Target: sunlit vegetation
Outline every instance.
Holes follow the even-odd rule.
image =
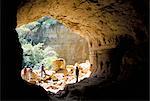
[[[62,24],[60,23],[56,20],[46,16],[27,24],[25,24],[17,28],[16,29],[16,30],[18,34],[19,40],[22,46],[23,52],[23,63],[22,65],[23,67],[28,66],[34,66],[34,69],[38,69],[41,64],[45,64],[43,65],[47,67],[45,68],[51,69],[51,62],[59,57],[64,58],[66,62],[66,64],[74,64],[74,62],[79,62],[79,63],[83,62],[88,59],[88,45],[85,39],[78,35],[72,32],[66,27]]]
[[[18,34],[19,40],[22,46],[23,52],[23,67],[26,66],[32,66],[35,68],[33,69],[38,69],[41,64],[44,64],[49,70],[51,67],[51,62],[56,59],[58,58],[58,54],[54,51],[52,47],[48,46],[48,43],[51,41],[49,37],[50,33],[58,33],[58,31],[53,27],[59,25],[60,23],[55,20],[48,17],[43,17],[35,21],[28,24],[23,25],[20,27],[16,28],[16,30]]]

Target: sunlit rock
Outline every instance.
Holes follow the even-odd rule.
[[[56,72],[57,73],[64,73],[65,77],[67,74],[66,63],[64,59],[62,58],[60,58],[52,62],[52,70]]]
[[[75,63],[75,65],[69,65],[65,66],[66,64],[65,65],[65,60],[63,59],[58,59],[53,62],[53,66],[52,70],[45,70],[45,71],[47,75],[44,77],[40,77],[41,71],[39,70],[32,70],[32,73],[30,68],[27,68],[27,72],[25,67],[24,69],[23,67],[21,74],[22,78],[30,83],[31,83],[42,86],[46,91],[48,91],[52,92],[56,94],[58,91],[63,90],[64,90],[64,89],[67,84],[71,84],[76,83],[75,66],[78,66],[79,68],[79,75],[78,82],[79,82],[85,78],[88,78],[89,77],[91,73],[90,69],[91,65],[89,61],[87,59],[85,63],[78,64],[80,63]],[[66,70],[65,74],[64,71],[64,70]]]

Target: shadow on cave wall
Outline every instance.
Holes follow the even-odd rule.
[[[120,41],[117,47],[111,51],[110,56],[111,72],[108,79],[103,76],[91,77],[87,79],[81,80],[79,83],[66,85],[65,89],[65,93],[62,95],[60,93],[64,91],[59,91],[60,95],[55,95],[53,96],[59,99],[65,99],[69,101],[74,100],[92,101],[95,100],[148,100],[148,89],[147,89],[149,85],[148,80],[148,53],[148,42],[136,45],[134,42],[135,41],[131,36],[127,35],[123,36],[120,36]],[[104,64],[103,61],[101,64],[105,65]]]
[[[122,62],[122,59],[126,51],[127,53],[128,49],[129,51],[132,45],[133,47],[134,43],[134,40],[131,36],[127,35],[124,36],[120,36],[119,40],[120,40],[118,44],[115,49],[112,50],[112,55],[108,57],[112,58],[110,59],[111,65],[111,71],[113,74],[111,78],[112,80],[116,80],[118,75],[119,75],[120,71],[120,67]]]
[[[149,81],[149,67],[148,69],[149,63],[149,56],[147,55],[149,52],[149,47],[148,42],[145,42],[141,44],[135,45],[134,41],[132,37],[128,35],[124,36],[121,36],[120,38],[120,42],[116,48],[114,49],[110,55],[111,59],[110,58],[111,68],[111,74],[109,75],[109,79],[101,78],[103,77],[95,78],[91,78],[84,80],[86,81],[96,79],[96,81],[102,81],[97,85],[86,87],[86,88],[81,98],[81,99],[86,100],[123,100],[121,99],[128,100],[148,100],[148,96],[149,96],[148,92],[149,92],[148,88],[149,84],[148,79]]]

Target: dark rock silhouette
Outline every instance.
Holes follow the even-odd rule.
[[[2,3],[3,4],[2,9],[2,25],[3,23],[2,30],[3,34],[2,35],[2,57],[3,57],[2,62],[2,88],[1,86],[2,92],[2,100],[20,100],[18,101],[25,100],[49,100],[49,97],[47,96],[47,92],[41,87],[33,85],[30,85],[22,79],[20,74],[21,70],[22,58],[22,51],[21,46],[19,42],[17,34],[15,30],[16,24],[16,16],[17,6],[20,2],[19,0],[17,1],[13,1],[12,3],[7,0],[5,1],[3,0]]]

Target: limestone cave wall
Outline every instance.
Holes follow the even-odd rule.
[[[149,45],[148,42],[149,37],[148,28],[148,0],[142,0],[144,1],[136,0],[23,0],[20,2],[16,2],[10,3],[6,0],[4,7],[5,8],[3,13],[5,14],[3,22],[4,26],[3,30],[5,30],[3,35],[4,39],[8,39],[7,35],[12,38],[8,40],[4,40],[3,45],[3,56],[8,58],[3,59],[2,63],[4,72],[3,72],[5,79],[2,80],[6,81],[2,84],[4,93],[3,99],[19,99],[23,98],[28,99],[32,98],[35,99],[46,98],[45,93],[38,87],[30,86],[19,77],[19,73],[21,64],[21,57],[22,51],[20,46],[18,42],[17,34],[14,30],[16,26],[22,25],[37,19],[43,16],[48,15],[58,20],[70,28],[73,32],[78,34],[84,37],[88,42],[90,53],[90,61],[93,65],[93,76],[78,83],[66,86],[65,90],[65,94],[53,95],[51,95],[49,99],[60,100],[68,100],[66,101],[75,100],[112,99],[148,99],[148,61],[149,63],[148,50]],[[9,81],[10,75],[14,83]],[[15,47],[12,48],[8,47],[11,45]],[[14,63],[13,61],[15,56],[16,57]],[[11,69],[10,67],[16,67]],[[10,54],[15,53],[17,54]]]
[[[146,21],[146,13],[145,9],[140,9],[140,6],[142,7],[146,5],[146,1],[139,6],[140,2],[139,1],[129,0],[123,1],[125,0],[68,0],[29,0],[19,6],[17,13],[17,26],[27,23],[43,16],[48,15],[58,20],[65,25],[75,33],[76,33],[82,36],[88,41],[89,47],[89,55],[90,61],[93,65],[93,74],[95,74],[102,75],[106,68],[112,67],[114,60],[116,60],[116,64],[114,64],[116,68],[115,70],[119,70],[120,66],[122,63],[122,59],[127,50],[129,51],[132,46],[132,48],[135,46],[148,41],[148,31],[147,29],[145,19]],[[118,55],[118,57],[113,56],[115,57],[111,60],[111,54],[119,54]],[[107,71],[111,71],[114,69],[109,69],[111,70],[105,70]],[[120,54],[118,53],[116,52],[120,52]],[[115,50],[115,53],[113,51]],[[142,13],[139,12],[141,11]]]

